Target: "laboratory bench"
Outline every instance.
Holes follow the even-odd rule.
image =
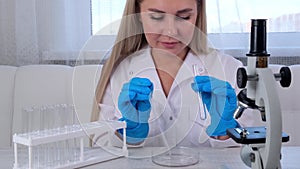
[[[240,157],[240,147],[230,148],[205,148],[201,147],[196,149],[199,153],[199,163],[194,165],[180,168],[185,168],[189,169],[194,168],[201,169],[199,168],[208,169],[236,169],[249,168],[242,161]],[[148,157],[140,158],[131,158],[134,157],[141,157],[140,155],[150,154],[156,148],[152,147],[153,148],[147,147],[149,148],[134,148],[129,150],[129,158],[121,157],[116,159],[103,162],[83,167],[85,169],[97,169],[101,168],[110,169],[136,169],[141,168],[146,169],[155,168],[170,168],[153,163],[151,157],[146,155]],[[296,146],[283,146],[281,150],[282,154],[281,164],[283,169],[300,169],[300,159],[299,161],[300,153],[300,147]],[[0,168],[5,169],[12,168],[14,158],[13,153],[13,149],[0,149]]]

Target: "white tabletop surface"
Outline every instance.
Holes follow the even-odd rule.
[[[195,168],[199,169],[203,168],[208,169],[238,169],[249,168],[242,161],[240,157],[240,148],[204,148],[196,148],[199,153],[200,162],[194,166],[183,167],[188,169]],[[89,166],[84,167],[84,169],[99,169],[103,168],[108,169],[137,169],[144,168],[142,169],[163,168],[169,168],[153,164],[151,157],[141,158],[129,158],[121,157],[121,158],[96,164]],[[286,147],[285,145],[282,149],[282,158],[281,163],[283,169],[300,169],[300,147]],[[13,149],[0,149],[0,168],[5,169],[12,168],[13,162]],[[130,149],[130,156],[140,156],[140,153],[148,153],[152,151],[151,148],[140,148],[136,149]]]

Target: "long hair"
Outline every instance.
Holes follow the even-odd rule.
[[[101,76],[98,83],[95,93],[95,95],[91,117],[91,121],[95,121],[99,120],[99,115],[100,111],[99,108],[98,103],[101,103],[111,76],[114,71],[121,61],[125,59],[126,57],[139,50],[146,46],[147,44],[146,38],[143,32],[143,28],[142,24],[139,20],[140,6],[141,0],[127,0],[120,26],[115,43],[110,56],[106,62],[102,69]],[[205,0],[197,0],[197,8],[198,14],[195,26],[196,26],[193,37],[189,45],[190,51],[197,55],[201,53],[207,53],[208,51],[206,35],[207,33],[206,8],[206,4]]]

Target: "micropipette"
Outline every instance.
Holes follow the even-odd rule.
[[[202,102],[203,109],[203,113],[201,113],[200,107],[199,105],[200,119],[202,120],[206,120],[207,116],[206,108],[203,100],[200,94],[200,92],[197,92],[198,96],[198,100],[200,104]],[[193,72],[194,76],[198,76],[200,75],[198,71],[198,65],[196,64],[191,65],[193,66]]]

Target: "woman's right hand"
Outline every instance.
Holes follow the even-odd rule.
[[[118,120],[127,122],[126,132],[127,134],[127,142],[131,144],[135,144],[143,141],[147,137],[149,130],[148,120],[149,120],[151,108],[150,99],[151,95],[153,91],[153,84],[149,79],[145,78],[140,78],[136,77],[132,79],[128,83],[124,84],[118,99],[118,107],[121,112],[122,116],[123,117]],[[118,133],[122,134],[124,130],[120,129]]]

